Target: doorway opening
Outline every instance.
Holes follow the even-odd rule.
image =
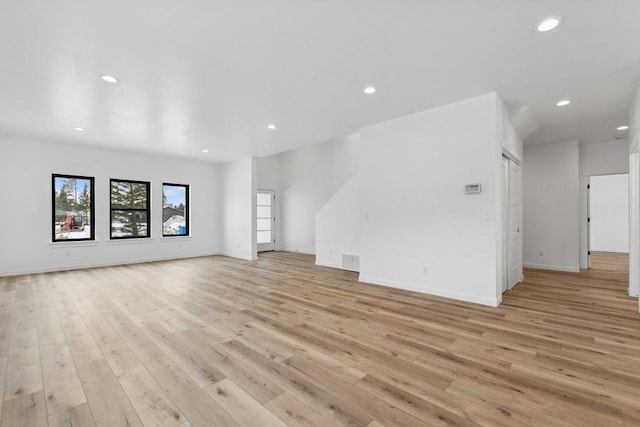
[[[592,269],[616,271],[628,271],[629,265],[629,174],[614,174],[612,175],[600,175],[588,177],[587,194],[587,242],[588,268]]]

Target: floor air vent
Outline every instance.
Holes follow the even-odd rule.
[[[359,272],[360,264],[360,260],[359,255],[349,254],[343,254],[342,257],[342,265],[343,269],[353,271]]]

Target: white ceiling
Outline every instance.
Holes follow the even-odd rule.
[[[634,0],[305,0],[105,0],[3,1],[0,7],[0,133],[68,143],[221,162],[246,156],[261,156],[354,133],[363,126],[496,90],[512,110],[529,106],[542,127],[527,139],[527,144],[577,139],[585,143],[609,140],[624,133],[614,130],[625,122],[633,95],[640,82],[640,1]],[[566,22],[554,32],[537,33],[532,30],[539,20],[550,15],[562,15]],[[100,81],[100,74],[113,74],[122,81],[116,85]],[[363,87],[372,84],[379,90],[373,97],[362,94]],[[574,101],[562,110],[554,104],[565,97]],[[272,121],[279,127],[275,132],[266,128]],[[78,126],[86,128],[82,133],[72,130]]]

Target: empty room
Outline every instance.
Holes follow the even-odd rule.
[[[640,426],[640,52],[640,4],[636,1],[415,0],[295,1],[42,1],[24,0],[0,5],[0,427],[392,426]]]

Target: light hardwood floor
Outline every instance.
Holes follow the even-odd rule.
[[[255,263],[215,257],[15,277],[0,278],[0,426],[258,426],[420,426],[435,425],[640,426],[640,319],[636,301],[626,296],[626,275],[618,268],[602,268],[574,274],[527,270],[526,281],[504,295],[504,302],[498,309],[357,283],[357,274],[315,266],[311,256],[287,253],[265,253]]]

